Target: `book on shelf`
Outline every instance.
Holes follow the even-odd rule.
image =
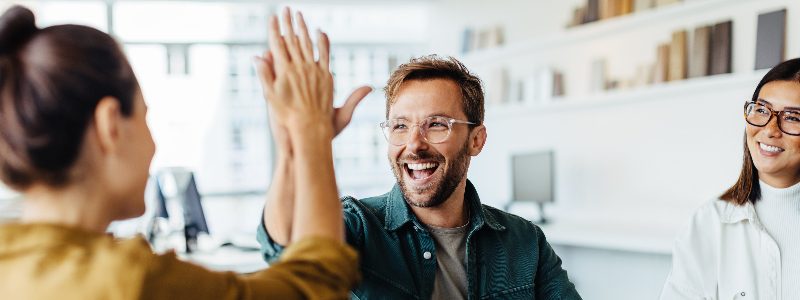
[[[669,78],[669,74],[670,44],[666,43],[658,46],[657,51],[657,55],[656,64],[654,68],[653,83],[660,83],[667,82]]]
[[[709,73],[709,68],[711,41],[711,36],[712,26],[701,26],[696,28],[695,29],[693,35],[693,42],[691,48],[691,53],[689,63],[689,71],[688,76],[690,78],[707,76]]]
[[[498,47],[504,45],[505,41],[505,32],[504,27],[498,25],[489,29],[490,30],[489,37],[489,47]]]
[[[760,14],[758,18],[756,46],[755,70],[771,68],[780,63],[784,60],[786,39],[786,9],[782,9],[776,11]]]
[[[651,9],[655,6],[655,1],[653,0],[635,0],[634,3],[634,11],[637,12],[646,10]]]
[[[686,79],[687,75],[687,32],[684,30],[680,30],[672,33],[672,41],[669,47],[670,51],[668,77],[668,81],[674,81]]]
[[[512,80],[509,89],[509,103],[521,103],[525,102],[525,96],[524,92],[525,86],[524,87],[525,81],[522,79],[518,80]]]
[[[464,54],[468,53],[472,51],[474,33],[472,29],[470,28],[466,28],[463,30],[462,37],[462,46],[461,53]]]
[[[600,1],[602,0],[587,0],[587,4],[585,8],[585,16],[584,23],[594,22],[599,20],[600,18]]]
[[[536,103],[537,83],[537,78],[536,74],[531,74],[526,76],[521,80],[522,84],[521,87],[521,94],[522,102],[531,104]]]
[[[516,89],[512,86],[512,102],[517,101],[530,104],[546,103],[551,101],[555,97],[564,95],[564,79],[562,73],[552,68],[545,67],[537,70],[533,73],[526,76],[517,82],[518,86]]]
[[[613,7],[614,0],[599,0],[599,12],[600,20],[604,20],[613,17],[614,8]]]
[[[634,87],[638,87],[653,84],[654,66],[651,62],[647,64],[642,64],[637,67],[635,78],[633,84]]]
[[[473,28],[469,30],[471,35],[470,40],[471,41],[470,48],[470,52],[473,51],[478,50],[480,45],[479,36],[479,30]]]
[[[553,85],[552,96],[555,97],[560,97],[565,95],[566,91],[565,92],[565,87],[564,76],[562,72],[558,71],[554,71],[553,75],[552,73],[553,79]]]
[[[508,76],[508,70],[504,68],[495,68],[490,71],[489,75],[486,79],[486,103],[493,105],[500,105],[507,102],[508,98],[509,83]]]
[[[590,91],[595,92],[600,92],[606,89],[607,81],[607,63],[605,59],[599,59],[592,62],[591,69],[591,82]]]
[[[483,28],[478,30],[478,34],[477,36],[478,40],[477,47],[476,49],[481,50],[488,48],[490,44],[491,34],[492,34],[491,30],[486,28]]]
[[[618,8],[618,16],[621,15],[625,15],[630,14],[634,12],[634,0],[617,0],[619,1]]]
[[[586,20],[588,19],[587,14],[588,13],[587,8],[582,6],[583,7],[579,7],[575,8],[573,15],[573,18],[567,27],[573,27],[581,25],[590,22]]]
[[[552,99],[553,93],[553,70],[549,68],[541,68],[536,74],[536,93],[535,98],[537,103],[544,103],[548,102]]]
[[[676,3],[683,2],[680,0],[655,0],[655,6],[657,7],[674,4]]]
[[[729,73],[732,71],[731,65],[732,59],[732,21],[726,21],[713,25],[711,41],[711,62],[709,71],[709,75],[713,75]]]

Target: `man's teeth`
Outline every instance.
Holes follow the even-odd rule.
[[[774,146],[768,145],[761,143],[759,143],[760,148],[765,151],[770,152],[780,152],[784,151],[784,149]]]
[[[427,163],[413,164],[409,163],[407,165],[410,170],[422,170],[434,168],[438,166],[438,163]]]

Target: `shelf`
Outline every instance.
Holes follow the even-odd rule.
[[[518,103],[488,106],[486,110],[487,119],[504,118],[515,115],[528,116],[535,114],[575,111],[589,109],[609,107],[631,103],[639,103],[647,101],[656,101],[669,100],[676,96],[689,93],[698,93],[742,87],[744,85],[754,88],[768,70],[760,70],[739,74],[726,74],[682,80],[638,88],[629,90],[611,91],[600,94],[575,97],[554,98],[551,102],[538,104]]]
[[[600,39],[612,34],[617,34],[628,31],[638,30],[651,24],[667,20],[674,20],[675,24],[680,24],[680,19],[688,14],[714,10],[718,10],[722,7],[731,6],[756,0],[697,0],[643,11],[590,23],[567,29],[557,33],[523,42],[514,43],[486,50],[480,50],[463,55],[463,60],[468,66],[495,62],[499,59],[505,59],[522,54],[528,54],[538,51],[582,43],[590,43],[595,40]]]

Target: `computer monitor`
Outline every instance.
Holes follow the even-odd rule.
[[[544,212],[544,204],[549,203],[554,201],[554,182],[555,172],[553,151],[548,150],[542,151],[523,153],[512,155],[511,162],[513,189],[512,204],[522,202],[536,203],[539,208],[539,218],[538,223],[543,223],[547,222]]]
[[[192,252],[196,250],[197,242],[197,237],[203,232],[210,234],[202,205],[202,197],[198,189],[193,172],[182,168],[168,168],[158,173],[155,177],[153,190],[154,206],[155,204],[154,217],[168,219],[175,217],[175,215],[182,217],[183,229],[186,245],[186,252]],[[171,204],[167,204],[168,198]],[[177,222],[182,221],[178,218]]]
[[[183,194],[183,202],[184,224],[185,236],[187,240],[187,252],[193,251],[196,246],[197,237],[201,232],[210,233],[206,221],[201,201],[202,198],[197,188],[196,182],[193,173],[189,173],[189,179]],[[193,246],[190,242],[195,243]]]

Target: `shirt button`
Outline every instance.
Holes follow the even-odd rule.
[[[432,256],[433,255],[429,252],[427,251],[423,253],[424,260],[425,258],[426,260],[431,258]]]

